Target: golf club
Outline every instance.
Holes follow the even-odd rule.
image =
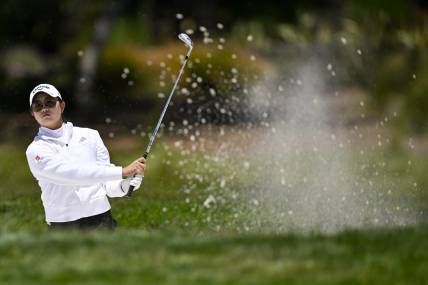
[[[145,151],[143,155],[144,158],[147,159],[156,136],[158,132],[162,122],[164,116],[169,105],[179,80],[182,74],[186,64],[192,51],[193,45],[192,41],[188,35],[184,33],[179,33],[178,38],[184,43],[188,49],[188,51],[183,62],[177,78],[175,80],[166,103],[164,107],[154,131],[150,137],[150,139]],[[126,195],[127,197],[131,197],[133,192],[134,186],[130,186]]]

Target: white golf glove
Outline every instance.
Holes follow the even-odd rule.
[[[133,192],[139,189],[143,179],[143,177],[138,175],[137,176],[131,177],[126,178],[121,181],[120,186],[123,192],[126,193],[127,193],[130,186],[134,186]]]

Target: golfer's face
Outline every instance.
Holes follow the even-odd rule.
[[[63,111],[65,106],[65,102],[61,102],[56,98],[54,98],[44,93],[40,93],[34,97],[31,107],[32,114],[40,126],[49,128],[54,129],[60,127],[62,122],[61,115]]]

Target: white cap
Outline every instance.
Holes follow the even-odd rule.
[[[39,84],[31,91],[29,100],[30,104],[30,108],[35,95],[41,92],[45,93],[51,96],[51,97],[57,97],[61,99],[62,101],[62,98],[59,92],[53,85],[49,84]]]

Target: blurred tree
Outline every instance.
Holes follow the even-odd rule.
[[[113,23],[124,7],[128,6],[129,0],[122,0],[124,1],[112,2],[108,4],[102,16],[95,21],[93,34],[93,38],[89,46],[85,50],[80,65],[80,78],[78,82],[76,96],[77,103],[83,113],[89,115],[94,113],[89,111],[95,106],[95,102],[91,93],[92,92],[95,75],[100,55],[109,35]]]

